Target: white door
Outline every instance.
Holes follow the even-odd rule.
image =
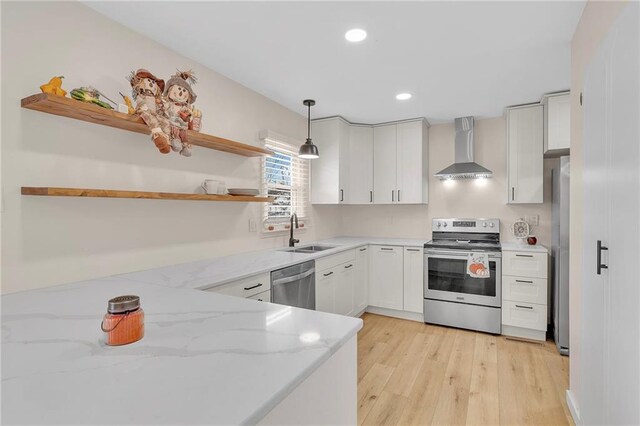
[[[404,267],[403,279],[404,283],[404,310],[419,313],[423,313],[424,291],[423,283],[424,275],[424,258],[423,249],[414,247],[404,247],[404,257],[403,261]]]
[[[396,202],[396,124],[375,127],[373,131],[374,135],[374,172],[373,198],[375,204],[391,204]]]
[[[535,106],[519,107],[508,110],[507,115],[508,137],[508,203],[512,204],[529,203],[543,203],[543,108],[540,104]]]
[[[373,129],[368,126],[362,126],[352,125],[350,128],[350,135],[348,151],[348,163],[347,178],[348,188],[346,191],[346,203],[351,204],[369,204],[373,203]]]
[[[353,298],[354,298],[355,262],[352,261],[338,266],[336,270],[337,277],[335,283],[335,313],[348,316],[353,316],[354,307]]]
[[[396,202],[404,204],[418,204],[424,202],[423,197],[423,121],[413,121],[397,124],[397,128],[396,179],[397,185]]]
[[[335,312],[335,292],[336,272],[334,268],[322,271],[316,273],[316,284],[315,282],[316,290],[315,292],[316,296],[316,310],[319,311],[333,313]]]
[[[357,314],[363,311],[368,305],[369,272],[369,248],[367,246],[356,249],[356,267],[354,287],[354,314]]]
[[[640,424],[640,317],[638,310],[640,299],[637,268],[640,252],[638,219],[640,215],[640,131],[638,119],[640,112],[638,97],[640,89],[638,14],[638,3],[632,3],[626,8],[612,27],[586,71],[584,91],[584,171],[583,272],[580,335],[579,407],[583,424]],[[608,267],[597,273],[597,240],[609,249],[601,252],[601,263]]]
[[[403,310],[403,248],[392,246],[375,246],[370,246],[371,251],[370,256],[371,263],[370,272],[369,304],[373,306],[399,310]]]

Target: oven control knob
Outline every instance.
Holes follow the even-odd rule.
[[[447,227],[447,223],[445,223],[447,222],[443,223],[443,227],[447,228],[445,227]]]
[[[494,227],[494,223],[490,223],[489,225],[492,229]]]
[[[483,227],[487,227],[487,223],[485,222],[483,222],[482,225]]]

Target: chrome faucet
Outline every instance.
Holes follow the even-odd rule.
[[[290,230],[289,247],[294,247],[295,243],[299,243],[299,239],[294,239],[293,235],[294,221],[295,223],[295,228],[299,228],[297,215],[298,214],[294,213],[291,215],[290,222]]]

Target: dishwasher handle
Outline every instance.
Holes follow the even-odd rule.
[[[272,281],[272,285],[275,285],[284,284],[300,280],[309,276],[313,274],[315,274],[315,268],[313,268],[303,273],[294,276],[290,276],[278,279]]]

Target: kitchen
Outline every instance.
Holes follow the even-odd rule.
[[[637,334],[638,314],[623,308],[639,302],[637,289],[594,294],[588,280],[599,279],[620,283],[639,252],[632,241],[615,242],[615,236],[637,232],[637,192],[606,194],[614,208],[605,225],[596,225],[601,186],[591,187],[601,154],[593,138],[619,127],[597,125],[614,118],[622,130],[606,140],[637,139],[637,121],[623,119],[637,111],[637,98],[613,98],[613,116],[597,109],[609,95],[595,62],[602,49],[637,49],[637,2],[530,4],[442,3],[390,4],[205,3],[178,8],[171,2],[119,4],[104,2],[2,3],[2,423],[267,424],[638,423],[638,366],[609,348],[612,343],[638,361],[637,339],[620,340],[610,327]],[[191,155],[159,154],[144,124],[107,119],[93,106],[37,90],[53,75],[63,75],[62,88],[95,86],[111,98],[130,92],[129,71],[148,70],[169,83],[177,69],[192,68],[197,77],[195,106],[202,111],[202,131],[194,137]],[[134,294],[146,317],[143,339],[124,346],[105,346],[99,326],[111,298]],[[382,67],[376,53],[396,59],[444,32],[457,16],[479,33],[473,67],[451,48],[464,45],[470,34],[461,32],[429,54],[438,64],[407,55],[407,71],[391,61]],[[625,155],[615,157],[626,175],[604,174],[638,189],[637,148],[626,147]],[[189,43],[172,31],[158,32],[155,23],[188,14]],[[522,16],[549,17],[548,27],[521,31],[510,40],[494,41],[500,31],[513,31],[528,20]],[[637,61],[618,68],[611,81],[637,88]],[[472,161],[483,168],[470,179],[460,179],[447,167]],[[489,253],[477,261],[490,275],[472,278],[466,260],[472,253]],[[473,300],[450,299],[441,286],[454,280]],[[423,32],[410,33],[373,23],[382,16]],[[344,81],[343,70],[321,60],[330,57],[360,76],[358,83]],[[258,189],[265,202],[226,194],[234,189]],[[452,264],[437,259],[434,251],[466,249]],[[345,32],[359,24],[367,30],[366,38],[351,42]],[[274,59],[268,44],[302,53]],[[561,183],[570,155],[570,196]],[[297,153],[314,153],[314,144],[320,158],[302,161]],[[552,333],[566,327],[570,344]],[[473,250],[474,244],[492,244],[496,250]],[[238,23],[257,29],[254,35],[238,29]],[[538,398],[529,378],[545,393]],[[528,45],[516,56],[508,49]],[[116,62],[101,52],[117,52]],[[390,74],[407,81],[388,82]],[[311,14],[314,22],[294,18]]]

